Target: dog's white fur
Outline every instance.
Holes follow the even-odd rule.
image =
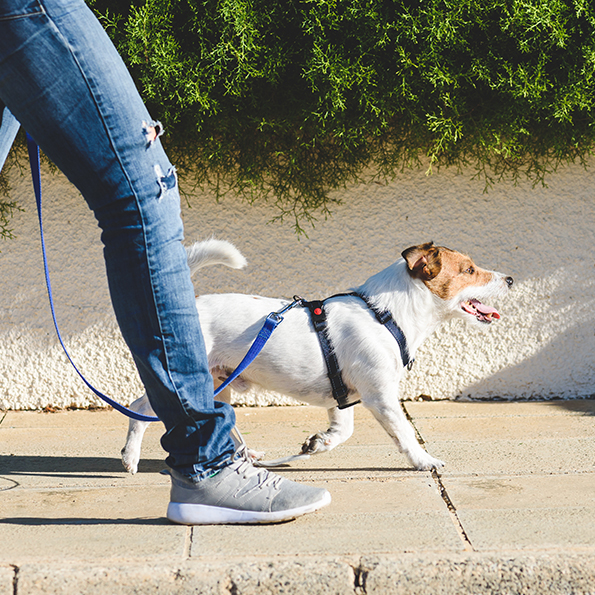
[[[406,335],[411,358],[423,342],[444,320],[459,317],[480,325],[500,316],[493,309],[484,307],[481,300],[503,296],[512,284],[512,279],[500,273],[480,269],[465,255],[428,243],[405,250],[401,259],[368,280],[356,290],[364,294],[381,310],[389,310]],[[326,302],[329,332],[344,379],[354,401],[360,398],[416,469],[425,470],[442,467],[444,463],[428,454],[417,441],[414,430],[402,411],[399,400],[399,383],[404,371],[397,342],[358,297],[339,297]],[[231,386],[236,390],[243,391],[253,384],[327,409],[330,423],[328,430],[315,433],[307,439],[302,448],[303,453],[312,454],[330,450],[347,440],[353,433],[353,408],[339,410],[335,405],[318,339],[312,326],[307,309],[296,307],[288,312],[258,357]],[[216,382],[220,384],[242,360],[268,314],[288,304],[287,300],[239,294],[214,294],[197,297],[196,303],[200,318],[210,367]],[[188,261],[193,274],[202,267],[217,263],[236,268],[245,267],[246,260],[233,245],[221,240],[209,240],[195,244],[188,249]],[[128,436],[122,455],[124,467],[135,474],[139,460],[142,438],[148,423],[130,419]],[[151,415],[152,410],[145,394],[131,405],[132,410]],[[229,401],[229,388],[217,398]]]

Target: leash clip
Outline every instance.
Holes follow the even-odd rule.
[[[301,304],[303,302],[303,298],[299,296],[295,295],[293,297],[293,301],[277,311],[269,314],[269,318],[270,318],[278,323],[280,323],[283,319],[282,313],[283,314],[296,306]]]

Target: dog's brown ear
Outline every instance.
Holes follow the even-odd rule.
[[[424,281],[428,281],[437,276],[441,269],[441,258],[439,248],[434,246],[432,241],[421,245],[410,247],[402,252],[402,256],[407,263],[409,272],[411,276],[418,278]]]

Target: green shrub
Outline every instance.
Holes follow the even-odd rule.
[[[219,192],[230,188],[250,198],[268,196],[280,209],[280,215],[303,221],[328,209],[330,192],[370,172],[390,179],[408,165],[472,165],[488,184],[503,177],[515,179],[525,174],[537,183],[564,161],[584,161],[593,148],[595,87],[595,4],[586,0],[294,0],[150,0],[123,5],[121,0],[95,0],[94,6],[132,72],[153,115],[165,124],[167,149],[182,171],[196,169],[198,183],[209,183]]]

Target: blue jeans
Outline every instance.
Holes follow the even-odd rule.
[[[162,126],[151,119],[120,57],[97,20],[81,0],[0,0],[0,99],[80,192],[94,213],[101,229],[110,293],[119,326],[130,349],[154,410],[167,428],[161,444],[168,453],[167,464],[185,475],[200,479],[228,462],[235,449],[229,433],[236,420],[231,406],[215,401],[184,247],[177,178],[158,138]]]
[[[1,170],[20,127],[20,124],[8,109],[8,108],[0,106],[0,170]]]

